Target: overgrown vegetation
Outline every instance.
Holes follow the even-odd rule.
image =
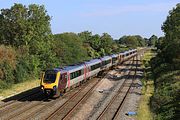
[[[175,120],[179,119],[179,113],[178,108],[179,104],[180,92],[180,33],[180,4],[177,4],[175,8],[169,12],[169,14],[166,20],[163,24],[162,29],[165,33],[165,37],[161,38],[157,45],[157,51],[158,53],[156,57],[151,60],[151,66],[154,79],[155,91],[155,92],[151,99],[151,108],[156,115],[155,118],[159,120]]]

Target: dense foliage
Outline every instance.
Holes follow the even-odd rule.
[[[140,36],[135,36],[135,40],[133,37],[133,42],[124,42],[123,44],[117,40],[113,40],[113,39],[108,33],[104,33],[101,35],[95,34],[94,36],[90,31],[85,31],[77,34],[73,33],[65,33],[53,35],[51,32],[50,23],[51,17],[47,13],[44,6],[40,5],[32,4],[28,6],[25,6],[21,4],[14,4],[11,8],[1,9],[0,14],[0,90],[11,86],[12,84],[22,82],[29,79],[33,79],[39,76],[40,71],[48,69],[55,67],[62,67],[66,65],[74,64],[85,61],[90,59],[121,52],[130,48],[134,48],[138,46],[144,46],[145,44],[144,39]]]
[[[2,83],[1,87],[8,85],[7,86],[13,83],[17,83],[28,79],[34,77],[38,77],[40,70],[56,65],[57,60],[53,51],[52,53],[52,42],[53,38],[51,33],[50,24],[50,17],[45,10],[44,6],[41,6],[33,4],[27,7],[20,4],[15,4],[9,9],[1,9],[0,16],[0,45],[1,43],[0,49],[0,53],[2,58],[0,65],[1,66],[0,70],[1,72],[0,83]]]
[[[158,53],[156,57],[155,58],[151,60],[151,65],[153,74],[155,81],[155,92],[151,100],[151,104],[152,108],[156,115],[156,119],[163,120],[177,120],[179,117],[178,110],[180,94],[180,42],[180,4],[177,4],[176,8],[175,8],[169,12],[169,15],[163,25],[162,28],[165,34],[165,37],[159,38],[159,39],[156,45],[158,49]]]

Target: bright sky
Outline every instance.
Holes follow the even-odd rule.
[[[9,8],[15,3],[21,3],[25,5],[34,4],[45,5],[46,10],[47,10],[49,15],[52,16],[51,24],[52,32],[54,33],[73,32],[78,33],[86,30],[90,31],[94,34],[101,34],[105,32],[109,33],[112,37],[118,39],[124,35],[140,35],[149,38],[153,34],[158,36],[162,36],[164,34],[161,30],[161,26],[166,19],[169,11],[178,3],[180,3],[180,0],[70,0],[13,0],[0,0],[0,9],[5,8]]]

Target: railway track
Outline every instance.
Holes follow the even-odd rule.
[[[46,120],[57,119],[61,119],[66,120],[70,119],[73,114],[74,113],[75,113],[83,102],[84,101],[91,95],[91,93],[97,85],[100,82],[98,82],[92,86],[88,91],[84,92],[84,94],[80,93],[82,94],[78,94],[76,98],[72,100],[72,99],[66,103],[56,110],[56,111],[46,118]],[[115,73],[116,74],[119,72]]]
[[[119,89],[117,93],[111,100],[109,103],[100,114],[97,119],[100,120],[108,119],[107,120],[113,119],[117,119],[118,114],[119,116],[119,112],[120,112],[124,102],[125,101],[128,94],[130,90],[133,83],[134,78],[136,74],[136,68],[134,74],[132,74],[132,71],[129,71],[127,78],[126,77],[122,85]],[[132,76],[132,78],[130,78],[128,77]],[[131,70],[133,68],[132,66]],[[137,61],[136,64],[137,66]],[[130,80],[127,79],[132,79]]]
[[[101,80],[94,80],[93,83],[89,84],[88,86],[83,89],[79,91],[75,94],[69,99],[61,106],[57,109],[51,114],[46,118],[46,120],[57,119],[62,119],[66,118],[68,114],[69,114],[84,100],[97,85],[100,81]]]
[[[40,94],[42,93],[37,93],[39,94],[34,94],[30,96],[27,97],[29,97],[28,100],[29,101],[15,101],[12,103],[0,109],[0,119],[4,119],[3,120],[7,119],[7,120],[17,116],[22,113],[32,108],[37,105],[44,100],[48,98],[45,98],[45,97]],[[35,100],[37,101],[34,101]]]
[[[116,120],[118,120],[122,117],[119,115],[124,114],[123,111],[123,107],[125,107],[125,105],[126,105],[129,98],[128,97],[128,96],[131,92],[132,91],[131,88],[135,87],[132,85],[136,83],[135,82],[137,78],[136,74],[137,76],[137,70],[138,66],[136,66],[140,63],[139,62],[137,58],[135,71],[132,82],[129,88],[128,89],[126,96],[124,97],[122,102],[117,111],[115,114],[113,119]]]

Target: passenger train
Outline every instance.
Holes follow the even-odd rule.
[[[137,54],[137,50],[135,49],[127,51],[126,51],[122,53],[110,55],[111,56],[105,56],[98,59],[93,59],[80,64],[75,65],[67,66],[63,68],[56,68],[49,70],[45,71],[45,72],[42,76],[40,86],[44,94],[50,96],[58,97],[61,94],[59,93],[65,92],[65,91],[73,86],[77,86],[84,82],[85,81],[97,75],[101,72],[107,70],[112,67],[117,65],[118,64],[123,62],[136,55]]]

